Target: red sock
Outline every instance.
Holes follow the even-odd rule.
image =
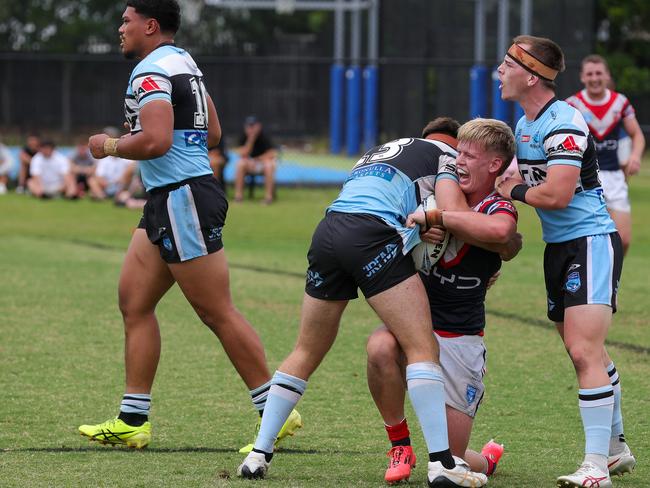
[[[487,462],[487,467],[488,465],[485,475],[490,476],[495,472],[497,465],[497,463],[492,460],[487,456],[484,456]]]
[[[385,425],[385,427],[388,437],[391,442],[393,447],[400,445],[410,445],[410,433],[408,427],[407,420],[404,418],[401,422],[393,426]]]

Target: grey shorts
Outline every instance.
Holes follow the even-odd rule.
[[[446,404],[451,407],[474,418],[483,397],[485,388],[483,381],[485,370],[487,352],[482,336],[476,335],[467,335],[450,338],[435,334],[440,350],[440,362],[445,379]]]

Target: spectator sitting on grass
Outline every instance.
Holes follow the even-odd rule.
[[[208,155],[214,176],[219,182],[223,189],[225,188],[224,175],[224,170],[229,158],[223,135],[218,145],[208,148]]]
[[[39,135],[34,134],[27,135],[25,146],[20,150],[19,157],[20,163],[16,193],[24,193],[28,181],[31,175],[30,168],[32,159],[38,152],[41,144]]]
[[[102,200],[108,197],[113,197],[124,188],[123,178],[128,169],[135,164],[133,161],[114,156],[108,156],[99,160],[94,173],[88,180],[91,199]],[[118,138],[120,135],[118,130],[113,127],[106,127],[102,131],[112,137]]]
[[[115,196],[115,205],[120,206],[124,206],[130,209],[143,209],[147,201],[147,194],[141,179],[139,163],[135,162],[127,168],[122,179],[122,186],[124,189],[118,192]]]
[[[46,140],[41,143],[39,152],[31,159],[30,168],[31,177],[27,181],[28,189],[33,196],[40,198],[50,198],[64,194],[66,198],[76,198],[76,185],[70,167],[70,161],[59,152],[55,150],[55,143],[51,140]]]
[[[7,193],[7,188],[9,173],[13,165],[13,158],[11,154],[6,146],[0,142],[0,195]]]
[[[78,192],[80,196],[89,189],[88,182],[88,178],[92,176],[96,168],[97,162],[90,153],[87,142],[87,137],[81,137],[77,140],[74,152],[70,158],[72,174],[75,178]]]

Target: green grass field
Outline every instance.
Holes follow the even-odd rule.
[[[382,486],[388,446],[381,420],[367,390],[365,374],[365,339],[379,322],[361,299],[351,304],[345,315],[337,343],[313,378],[299,407],[306,425],[275,457],[268,479],[262,482],[241,481],[234,474],[242,457],[236,450],[251,440],[256,418],[247,392],[213,335],[199,321],[176,287],[171,290],[158,308],[164,347],[153,394],[154,441],[149,448],[140,452],[92,444],[77,434],[78,424],[99,422],[116,415],[123,388],[123,331],[116,301],[118,273],[130,235],[140,213],[95,202],[40,201],[12,194],[0,198],[0,487],[54,486],[187,487],[243,486],[314,487]],[[487,341],[489,352],[486,398],[476,421],[471,445],[476,449],[492,437],[506,444],[506,454],[489,487],[554,487],[556,476],[573,471],[582,456],[583,437],[577,404],[577,386],[572,366],[558,337],[546,319],[541,263],[542,247],[538,220],[530,209],[521,207],[520,228],[526,242],[520,257],[504,266],[502,277],[489,294]],[[231,267],[231,282],[235,303],[260,332],[272,371],[292,348],[296,335],[310,235],[337,189],[280,189],[278,203],[266,208],[253,201],[231,206],[224,239]],[[650,256],[650,171],[633,179],[634,242],[625,263],[618,313],[610,334],[610,351],[621,373],[626,434],[639,462],[635,473],[614,480],[614,487],[650,487],[650,394],[648,380],[650,376],[647,285]],[[426,448],[413,413],[409,410],[415,448],[420,460],[409,485],[426,487]]]

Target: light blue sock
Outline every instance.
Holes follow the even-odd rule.
[[[585,453],[607,456],[609,452],[609,442],[611,434],[612,417],[614,402],[614,394],[611,384],[600,387],[588,389],[579,389],[579,406],[585,433]]]
[[[267,453],[273,453],[273,446],[278,434],[294,407],[297,403],[306,389],[307,381],[301,379],[276,370],[271,382],[272,384],[269,390],[259,432],[254,445],[255,450]]]
[[[443,375],[440,367],[432,362],[420,362],[409,364],[406,369],[406,376],[409,396],[421,426],[429,453],[435,453],[449,449],[445,405],[445,396]]]
[[[151,394],[145,394],[125,393],[121,402],[120,408],[120,412],[131,413],[148,416],[150,411],[151,399]]]
[[[611,437],[617,437],[624,434],[623,421],[621,406],[621,401],[622,395],[619,375],[613,362],[608,365],[607,370],[614,393],[614,401]]]

